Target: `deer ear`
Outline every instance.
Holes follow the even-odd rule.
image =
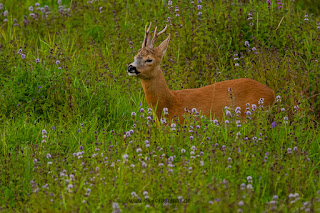
[[[171,35],[169,34],[167,38],[156,48],[159,53],[161,56],[161,58],[165,55],[166,51],[167,50]]]

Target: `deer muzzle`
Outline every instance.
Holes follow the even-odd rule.
[[[130,77],[131,76],[135,76],[139,74],[140,73],[136,68],[136,67],[130,64],[127,69],[127,71]]]

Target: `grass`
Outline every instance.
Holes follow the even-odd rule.
[[[5,212],[30,212],[49,211],[62,212],[151,211],[222,212],[247,211],[268,212],[320,211],[319,165],[319,124],[320,114],[319,33],[320,27],[317,7],[293,1],[282,0],[282,9],[277,2],[253,1],[174,1],[171,6],[165,1],[62,1],[61,6],[55,1],[40,1],[40,11],[35,5],[36,1],[28,0],[16,6],[17,1],[4,1],[0,19],[0,193],[0,209]],[[161,28],[168,23],[168,31],[172,36],[162,67],[170,89],[196,88],[221,81],[243,77],[249,77],[267,85],[280,97],[272,109],[266,111],[254,110],[251,119],[240,119],[233,113],[231,117],[226,117],[217,123],[190,112],[186,114],[186,124],[156,126],[154,113],[149,110],[139,81],[126,75],[126,67],[140,48],[144,33],[144,26],[150,22]],[[303,11],[309,7],[313,13]],[[33,6],[33,15],[28,9]]]

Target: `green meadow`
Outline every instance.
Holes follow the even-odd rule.
[[[320,3],[310,1],[288,0],[182,0],[176,1],[90,0],[0,0],[0,212],[7,212],[320,212],[320,135],[319,131],[320,111]],[[161,65],[169,88],[173,90],[196,88],[222,81],[240,78],[252,78],[273,89],[277,100],[272,108],[262,111],[263,104],[255,110],[249,107],[251,117],[239,118],[233,108],[228,108],[232,115],[219,120],[204,117],[191,111],[185,114],[185,124],[175,121],[157,126],[155,113],[148,105],[139,79],[129,76],[126,70],[141,47],[145,26],[151,22],[160,29],[167,25],[167,31],[155,42],[158,46],[170,33],[172,37]]]

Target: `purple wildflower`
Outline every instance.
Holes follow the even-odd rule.
[[[160,120],[161,124],[165,124],[166,123],[166,119],[165,118],[161,118]]]
[[[264,98],[260,98],[258,102],[259,105],[262,105],[264,102]]]
[[[123,157],[124,161],[127,161],[129,156],[128,154],[125,154],[121,157]]]
[[[163,114],[166,115],[168,114],[168,108],[163,108]]]
[[[241,112],[241,108],[238,106],[237,108],[236,106],[235,112],[238,114],[242,113]]]
[[[255,111],[257,108],[258,107],[254,104],[252,104],[252,111]]]
[[[175,126],[176,128],[176,124],[172,123],[171,125],[171,129],[174,130],[176,130]]]
[[[283,8],[281,0],[279,0],[278,5],[279,5],[278,9],[282,9]]]

